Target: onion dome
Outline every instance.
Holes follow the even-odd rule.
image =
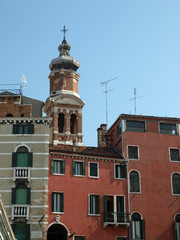
[[[77,71],[77,70],[79,67],[80,66],[78,61],[72,57],[71,57],[69,52],[71,47],[67,42],[64,35],[64,38],[62,42],[59,46],[58,48],[59,52],[60,52],[59,57],[52,59],[52,60],[49,67],[52,72],[54,72],[58,71],[62,69],[67,70],[72,70]]]

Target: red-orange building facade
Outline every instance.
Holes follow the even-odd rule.
[[[128,168],[129,204],[131,224],[131,239],[135,239],[135,235],[138,235],[137,239],[144,239],[149,240],[153,239],[164,240],[180,239],[180,119],[176,118],[160,117],[129,115],[122,114],[111,127],[108,131],[107,136],[107,142],[110,147],[115,147],[122,152],[124,156],[128,161]]]

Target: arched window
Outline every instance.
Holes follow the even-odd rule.
[[[138,193],[136,192],[140,192],[140,188],[139,173],[136,171],[131,171],[130,174],[130,192],[134,193],[134,192]]]
[[[62,113],[61,112],[58,116],[58,132],[60,133],[64,133],[65,129],[64,118],[64,114]]]
[[[132,240],[134,239],[138,240],[136,239],[145,239],[145,223],[144,219],[141,219],[141,217],[139,213],[135,212],[134,214],[133,212],[131,219],[132,217],[131,228],[131,238]]]
[[[10,113],[6,114],[6,117],[12,117],[14,116]]]
[[[75,114],[72,114],[70,120],[70,130],[71,134],[76,134],[77,132],[77,118]]]
[[[25,146],[22,146],[17,149],[17,152],[12,153],[12,167],[32,167],[32,162],[33,154],[30,152],[28,150]]]
[[[175,217],[175,235],[177,240],[180,240],[180,214],[177,214]]]
[[[30,188],[25,185],[27,184],[23,183],[19,183],[16,187],[12,189],[12,204],[18,204],[23,205],[30,204]]]
[[[172,176],[172,180],[173,194],[180,194],[180,174],[178,173],[174,173]]]

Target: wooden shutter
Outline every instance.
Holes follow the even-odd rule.
[[[89,195],[89,204],[90,210],[89,208],[89,213],[92,214],[92,195]]]
[[[64,193],[61,193],[60,201],[60,205],[61,209],[59,210],[62,212],[64,212]]]
[[[12,204],[15,204],[15,195],[16,191],[15,193],[15,188],[12,188],[12,202],[11,200]]]
[[[17,165],[17,154],[18,153],[14,152],[12,154],[12,167],[16,167]]]
[[[62,174],[65,174],[65,160],[62,160]]]
[[[55,194],[56,193],[52,192],[52,212],[54,212],[54,200]]]
[[[83,162],[83,176],[85,176],[85,162]]]
[[[34,124],[30,124],[29,127],[29,134],[34,134]]]
[[[33,161],[33,154],[34,153],[30,152],[28,154],[28,167],[32,167]]]
[[[75,175],[75,161],[72,161],[72,174]]]
[[[104,195],[104,222],[108,222],[106,220],[108,219],[107,208],[107,195]]]
[[[126,165],[123,165],[122,168],[122,178],[126,178]]]
[[[18,134],[18,124],[14,124],[13,127],[13,134]]]
[[[141,238],[141,239],[145,240],[145,221],[143,218],[140,222]]]
[[[30,224],[26,224],[26,240],[30,240]]]
[[[51,163],[51,172],[52,174],[55,173],[55,168],[54,170],[55,166],[55,162],[52,158]]]
[[[100,214],[100,197],[101,196],[97,195],[97,214]]]
[[[31,204],[31,188],[29,186],[27,189],[27,204]]]

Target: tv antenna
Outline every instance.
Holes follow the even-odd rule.
[[[23,94],[23,88],[29,86],[29,85],[27,81],[27,76],[26,75],[22,75],[21,80],[20,89],[22,96]]]
[[[113,89],[107,90],[107,86],[109,82],[114,80],[118,78],[116,77],[117,78],[110,79],[106,81],[99,83],[104,86],[105,86],[105,91],[102,93],[105,93],[106,103],[106,124],[108,128],[108,97],[107,99],[108,92],[115,90]]]
[[[136,97],[136,92],[137,94],[136,88],[134,88],[134,98],[128,99],[130,100],[134,100],[134,111],[136,116],[136,99],[139,98],[143,97],[144,96],[140,96]]]

